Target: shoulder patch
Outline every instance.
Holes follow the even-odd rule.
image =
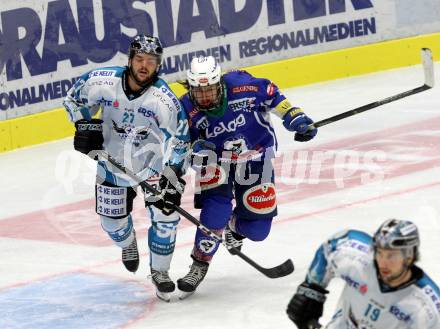
[[[112,77],[116,76],[117,71],[115,70],[98,70],[100,69],[92,71],[89,74],[89,78],[98,77]]]
[[[240,85],[232,88],[232,93],[234,94],[246,92],[257,92],[259,91],[259,87],[256,85]]]
[[[270,82],[267,87],[267,92],[268,96],[273,96],[275,94],[275,90],[276,90],[275,86],[273,82]]]

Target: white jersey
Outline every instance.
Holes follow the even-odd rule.
[[[189,140],[188,124],[185,113],[182,109],[178,99],[162,79],[158,79],[149,87],[138,94],[129,94],[125,92],[126,78],[125,72],[128,67],[108,67],[97,69],[83,75],[69,91],[64,103],[72,122],[82,119],[90,120],[100,109],[99,118],[103,120],[104,149],[116,160],[135,173],[143,180],[161,172],[166,162],[183,167],[188,150]],[[98,166],[98,176],[118,186],[135,185],[123,175],[118,173],[117,169],[112,170],[108,163],[101,161]]]
[[[326,287],[331,279],[335,277],[342,278],[345,282],[345,286],[339,301],[337,310],[331,321],[326,328],[333,329],[440,329],[440,291],[436,284],[418,267],[414,267],[412,280],[404,286],[393,289],[379,282],[374,260],[374,252],[371,237],[363,232],[351,230],[342,233],[330,239],[319,248],[308,273],[306,281]]]

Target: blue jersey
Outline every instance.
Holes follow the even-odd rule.
[[[201,138],[216,144],[216,152],[218,156],[224,156],[224,151],[231,152],[233,157],[243,154],[261,154],[270,149],[277,148],[277,140],[269,113],[272,112],[282,118],[292,107],[289,102],[274,83],[269,80],[261,78],[256,78],[244,71],[233,71],[223,75],[223,81],[227,98],[227,107],[222,117],[216,117],[198,109],[192,104],[188,92],[181,99],[189,121],[191,141]]]

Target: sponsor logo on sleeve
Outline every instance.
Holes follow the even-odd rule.
[[[276,91],[275,85],[271,82],[267,87],[267,92],[268,96],[273,96],[275,93],[275,89]]]
[[[153,94],[153,96],[157,98],[161,104],[163,104],[171,113],[174,109],[174,107],[169,100],[171,100],[164,95],[164,94],[157,90],[154,90],[152,94]],[[164,90],[166,90],[165,88]]]
[[[438,312],[440,313],[440,297],[430,286],[426,286],[423,290],[424,292],[428,297],[434,304]]]
[[[232,93],[234,94],[246,92],[257,92],[259,91],[259,87],[256,85],[239,85],[241,86],[236,86],[232,88]]]

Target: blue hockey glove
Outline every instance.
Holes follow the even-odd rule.
[[[284,115],[283,120],[283,125],[287,130],[296,132],[295,137],[295,141],[303,142],[308,141],[312,139],[316,136],[317,132],[317,128],[313,128],[309,129],[309,125],[314,124],[313,120],[303,113],[301,109],[297,108],[293,108]]]

